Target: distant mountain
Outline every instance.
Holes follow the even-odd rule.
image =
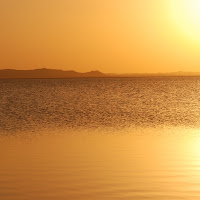
[[[27,78],[63,78],[88,77],[106,77],[106,74],[103,73],[99,71],[93,71],[85,73],[80,73],[72,70],[68,71],[58,70],[54,69],[50,69],[42,68],[43,69],[27,70],[16,70],[10,69],[0,70],[0,79],[8,79]]]
[[[180,72],[162,73],[135,73],[129,74],[131,73],[123,74],[116,74],[114,73],[106,74],[99,71],[92,71],[84,73],[80,73],[72,70],[68,71],[54,69],[50,69],[42,68],[43,69],[25,70],[20,70],[8,69],[0,70],[0,79],[26,79],[30,78],[34,79],[41,78],[68,78],[95,77],[146,77],[165,76],[200,76],[200,72]]]
[[[110,74],[110,76],[115,77],[113,76],[118,77],[165,77],[170,76],[168,77],[175,76],[200,76],[200,72],[186,72],[178,71],[180,72],[176,72],[160,73],[134,73],[118,74]]]

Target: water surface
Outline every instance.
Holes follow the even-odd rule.
[[[116,78],[88,79],[4,80],[0,80],[0,154],[1,158],[0,173],[0,198],[4,200],[23,199],[81,199],[85,200],[120,199],[168,199],[200,199],[200,141],[199,136],[200,116],[200,77],[156,77],[154,78]]]

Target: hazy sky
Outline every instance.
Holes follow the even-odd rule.
[[[97,69],[104,72],[116,72],[121,73],[130,72],[158,72],[181,71],[200,71],[200,0],[0,0],[0,69],[9,68],[22,69],[45,68],[56,68],[68,70],[71,69],[82,72]]]

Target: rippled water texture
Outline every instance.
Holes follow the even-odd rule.
[[[69,199],[97,200],[132,199],[140,200],[149,199],[167,200],[188,199],[200,199],[200,83],[200,77],[156,77],[152,78],[123,78],[81,79],[11,80],[0,80],[0,155],[1,159],[0,170],[0,199],[5,200],[25,199],[29,200],[42,199],[60,200]]]

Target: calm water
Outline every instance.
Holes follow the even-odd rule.
[[[5,200],[26,200],[44,199],[95,200],[134,199],[139,200],[148,199],[169,200],[186,199],[190,200],[200,199],[200,77],[172,77],[160,78],[155,78],[70,79],[50,80],[0,80],[0,155],[1,159],[0,170],[0,199]]]

